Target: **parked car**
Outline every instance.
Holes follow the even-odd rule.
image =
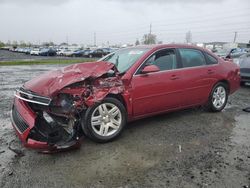
[[[249,82],[250,84],[250,53],[248,53],[246,54],[241,56],[239,59],[240,72],[241,78],[241,85],[243,85],[247,82]]]
[[[93,57],[103,57],[110,53],[107,49],[95,49],[97,50],[90,51],[88,55],[88,57],[92,58]]]
[[[39,55],[44,56],[54,56],[58,53],[55,52],[57,51],[51,48],[43,48],[45,49],[41,49],[41,52],[40,50]]]
[[[30,55],[39,55],[40,51],[40,49],[38,48],[34,48],[30,51]]]
[[[219,112],[224,109],[227,103],[228,96],[233,93],[239,88],[240,80],[239,67],[231,61],[225,61],[207,50],[195,46],[171,44],[171,45],[140,46],[119,50],[95,62],[76,64],[57,70],[53,70],[25,83],[21,88],[17,89],[12,107],[11,118],[14,129],[25,146],[40,149],[44,151],[62,150],[78,146],[82,136],[82,131],[90,139],[97,142],[107,142],[119,137],[127,122],[161,113],[198,106],[205,105],[210,111]]]
[[[65,56],[72,56],[72,54],[77,50],[70,49],[66,49],[62,51],[61,51],[60,55]]]
[[[31,49],[31,48],[25,48],[23,52],[28,55],[29,53],[30,55]]]
[[[78,50],[74,51],[71,55],[73,57],[81,57],[88,56],[88,53],[92,50]]]
[[[244,49],[238,48],[233,48],[231,49],[217,49],[216,53],[215,51],[214,53],[220,57],[223,58],[227,58],[232,59],[240,57],[242,55],[247,53],[248,52]]]
[[[243,55],[247,53],[246,49],[242,48],[234,48],[232,49],[231,49],[228,55],[228,58],[238,58]]]
[[[66,49],[58,49],[56,53],[57,53],[58,56],[63,56],[63,54]]]
[[[89,57],[89,54],[92,53],[92,50],[88,49],[86,49],[83,54],[84,57]]]

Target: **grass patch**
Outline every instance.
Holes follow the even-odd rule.
[[[0,62],[0,66],[18,65],[35,65],[52,64],[69,64],[85,62],[92,62],[97,60],[95,59],[87,58],[83,58],[81,59],[52,59],[48,60],[44,59],[42,60],[34,60],[16,61],[12,61]]]

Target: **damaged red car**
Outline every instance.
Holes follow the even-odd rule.
[[[11,114],[12,123],[19,137],[25,146],[47,151],[60,150],[79,146],[81,138],[84,135],[96,142],[108,142],[119,136],[124,128],[127,122],[161,113],[187,108],[204,105],[214,112],[218,112],[224,109],[229,95],[233,93],[239,88],[240,82],[239,67],[230,61],[223,60],[205,49],[187,45],[164,45],[144,46],[122,49],[106,56],[97,62],[83,63],[71,65],[58,70],[48,72],[29,81],[16,91]]]

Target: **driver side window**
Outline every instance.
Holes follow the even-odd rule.
[[[155,53],[146,61],[144,66],[143,67],[143,68],[148,65],[155,65],[162,71],[176,69],[177,67],[177,63],[175,51],[174,49],[163,49],[165,50],[161,50]]]

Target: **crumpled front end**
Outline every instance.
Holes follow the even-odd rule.
[[[26,147],[28,147],[50,152],[60,150],[66,150],[80,146],[80,141],[83,134],[82,129],[82,119],[86,110],[97,102],[102,100],[109,94],[118,94],[124,92],[124,85],[115,67],[105,62],[109,68],[98,74],[97,73],[84,75],[80,78],[78,70],[76,78],[73,82],[66,78],[67,82],[63,86],[62,83],[65,76],[60,75],[61,83],[60,87],[53,81],[54,88],[45,88],[40,91],[54,91],[45,96],[33,91],[32,87],[27,88],[27,84],[23,87],[16,90],[16,92],[11,115],[12,123],[19,137]],[[71,72],[70,77],[73,78],[73,72]],[[48,82],[51,84],[53,80],[52,79]],[[35,83],[30,84],[37,87]],[[98,62],[104,66],[102,62]]]

